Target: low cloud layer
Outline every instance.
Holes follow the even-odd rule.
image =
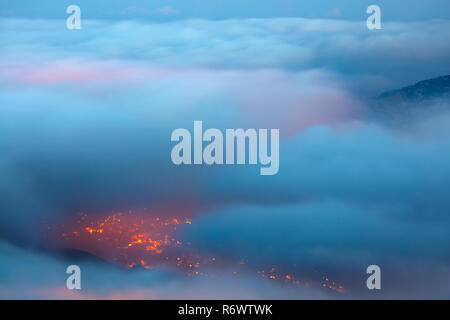
[[[53,297],[59,293],[52,285],[60,282],[44,270],[60,270],[64,262],[23,248],[41,249],[46,243],[45,228],[63,222],[81,211],[101,214],[113,210],[156,208],[159,215],[179,214],[193,218],[194,232],[179,232],[198,249],[227,257],[248,258],[256,265],[275,263],[308,274],[313,269],[346,281],[353,297],[365,296],[364,267],[373,263],[386,268],[388,282],[385,297],[445,297],[449,268],[449,228],[450,152],[448,102],[440,102],[439,108],[425,108],[423,115],[396,129],[367,117],[367,99],[387,89],[393,89],[423,79],[449,73],[449,20],[385,24],[382,32],[370,33],[360,21],[301,19],[187,20],[164,23],[85,21],[80,32],[67,32],[64,21],[1,19],[0,46],[0,226],[2,274],[1,286],[8,289],[7,297]],[[202,120],[206,128],[280,128],[280,173],[271,177],[260,177],[257,166],[230,166],[226,167],[174,166],[170,161],[170,132],[180,127],[192,130],[193,120]],[[94,297],[120,297],[124,289],[128,296],[153,297],[184,297],[177,279],[170,290],[162,288],[169,283],[164,276],[130,274],[113,268],[96,285],[100,289],[87,292]],[[328,297],[314,291],[292,293],[286,289],[268,287],[269,296],[259,295],[250,279],[240,283],[218,284],[224,296],[243,285],[245,297]],[[106,287],[108,274],[130,284],[126,289]],[[211,294],[210,282],[189,284],[199,288],[199,297]],[[33,278],[40,271],[47,275],[44,295]],[[27,296],[20,292],[29,280],[33,288]],[[24,265],[36,265],[36,270],[22,267],[17,256],[29,261]],[[414,277],[416,291],[411,294],[409,277]],[[140,285],[141,277],[149,277],[149,287]],[[93,266],[95,275],[103,273]]]
[[[76,263],[80,266],[82,279],[81,290],[67,290],[65,286],[68,275],[65,271],[71,261],[61,260],[43,253],[37,254],[0,242],[0,261],[4,262],[0,268],[0,299],[276,299],[309,298],[324,299],[337,296],[314,288],[284,288],[278,285],[258,280],[248,275],[238,277],[228,276],[219,279],[203,278],[187,278],[168,270],[161,269],[149,271],[129,271],[116,268],[110,265],[99,265],[88,261]]]

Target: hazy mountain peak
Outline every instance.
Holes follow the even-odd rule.
[[[449,75],[421,81],[413,85],[402,88],[396,90],[383,93],[379,96],[372,99],[369,103],[370,108],[369,117],[394,125],[401,125],[409,123],[414,118],[433,115],[444,110],[450,110],[450,75]]]
[[[448,75],[435,78],[421,81],[413,85],[402,88],[397,90],[386,92],[381,94],[377,99],[382,99],[388,102],[410,102],[428,100],[445,98],[446,99],[450,98],[450,75]]]

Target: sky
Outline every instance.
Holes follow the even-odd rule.
[[[218,20],[223,19],[229,19],[291,17],[318,18],[336,18],[352,20],[360,20],[366,18],[365,11],[369,5],[376,4],[383,7],[383,17],[389,21],[410,21],[428,19],[447,19],[450,12],[450,4],[445,0],[432,0],[425,3],[420,0],[398,0],[394,1],[384,0],[373,1],[367,0],[318,0],[314,1],[296,0],[233,0],[221,1],[185,0],[158,0],[148,1],[144,0],[118,1],[99,0],[94,2],[87,0],[70,1],[66,0],[62,1],[43,0],[37,4],[32,0],[26,0],[19,2],[7,0],[1,0],[2,15],[20,17],[46,19],[58,19],[65,8],[74,3],[85,8],[86,19],[128,19],[134,17],[153,19],[179,19],[197,18]]]
[[[370,31],[365,25],[367,1],[151,1],[77,1],[82,15],[82,30],[67,30],[65,8],[73,1],[0,1],[0,298],[179,298],[194,297],[241,298],[449,298],[450,272],[450,195],[450,116],[449,101],[418,101],[414,107],[420,111],[400,127],[371,117],[370,98],[423,80],[450,74],[450,4],[446,1],[377,1],[382,11],[382,29]],[[230,261],[245,260],[248,267],[240,278],[187,278],[164,266],[130,273],[112,263],[81,262],[81,270],[87,270],[84,289],[77,293],[65,289],[65,268],[71,260],[53,254],[64,242],[49,241],[50,229],[66,226],[82,211],[99,218],[109,212],[150,209],[144,216],[190,218],[193,225],[178,228],[175,235],[200,255]],[[205,128],[276,128],[280,130],[280,171],[274,176],[259,176],[259,166],[175,166],[170,160],[172,130],[179,128],[193,129],[194,120],[202,120]],[[287,286],[254,277],[255,270],[271,265],[313,282],[327,274],[347,288],[343,296],[316,286]],[[381,265],[384,288],[379,292],[367,291],[365,269],[372,264]]]

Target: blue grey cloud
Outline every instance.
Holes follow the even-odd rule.
[[[200,249],[226,256],[250,258],[255,265],[276,263],[307,273],[316,268],[348,283],[355,297],[364,296],[362,267],[370,263],[380,263],[387,272],[388,286],[386,297],[444,297],[448,276],[450,163],[448,103],[435,108],[421,103],[423,112],[404,127],[394,128],[365,117],[367,97],[426,78],[449,73],[449,21],[386,22],[380,32],[369,32],[361,21],[284,18],[267,19],[233,19],[216,21],[196,19],[164,22],[86,20],[80,32],[67,32],[63,20],[2,19],[0,42],[0,178],[0,240],[20,246],[11,250],[10,244],[1,245],[2,260],[14,265],[15,251],[29,246],[39,250],[45,243],[45,228],[74,216],[79,211],[99,212],[154,206],[186,208],[179,213],[193,217],[195,233],[182,235]],[[278,176],[259,177],[258,167],[176,167],[170,161],[170,133],[178,127],[191,128],[194,120],[203,120],[206,127],[226,128],[251,127],[279,128],[281,132],[280,169]],[[12,269],[2,269],[9,288],[14,286]],[[42,264],[57,268],[61,262],[42,256]],[[417,280],[417,292],[409,291],[408,276]],[[24,268],[19,274],[27,278],[37,274]]]

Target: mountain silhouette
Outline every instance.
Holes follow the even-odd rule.
[[[450,110],[450,75],[449,75],[421,81],[413,85],[402,88],[396,90],[383,93],[377,97],[369,99],[370,117],[378,120],[390,122],[394,124],[400,124],[408,122],[414,117],[420,116],[426,112],[431,112],[441,110]]]
[[[396,90],[388,92],[382,93],[379,97],[375,98],[387,102],[401,103],[408,102],[417,102],[429,100],[440,99],[450,99],[450,75],[435,78],[421,81],[413,85],[409,86]]]

